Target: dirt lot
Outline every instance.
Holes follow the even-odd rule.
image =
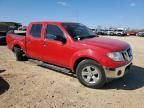
[[[131,44],[133,49],[134,55],[134,65],[131,70],[131,71],[128,75],[121,79],[115,80],[110,83],[105,85],[101,90],[91,89],[85,87],[80,84],[76,78],[71,75],[65,74],[60,73],[60,72],[41,67],[34,63],[30,61],[23,62],[19,62],[15,61],[15,58],[12,52],[7,49],[6,46],[0,46],[0,66],[1,70],[0,75],[0,108],[143,108],[144,96],[144,42],[144,38],[134,37],[109,37],[114,38],[122,40],[127,42]]]

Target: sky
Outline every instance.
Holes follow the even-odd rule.
[[[99,26],[107,27],[111,26],[118,27],[129,27],[135,29],[139,29],[144,28],[144,12],[143,14],[144,8],[144,0],[0,0],[0,21],[14,21],[19,22],[25,25],[32,21],[59,21],[78,22],[82,23],[92,28]]]

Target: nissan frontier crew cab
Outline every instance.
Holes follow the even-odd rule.
[[[58,66],[63,67],[69,70],[77,75],[77,77],[81,84],[91,88],[99,88],[103,86],[107,81],[109,79],[114,79],[123,77],[130,69],[132,62],[133,57],[132,52],[130,45],[124,42],[118,40],[100,37],[96,36],[88,27],[79,23],[57,22],[33,22],[31,23],[30,23],[27,29],[26,34],[20,35],[21,34],[16,34],[13,32],[7,34],[6,38],[8,46],[8,48],[12,50],[15,54],[16,56],[16,60],[21,61],[25,58],[25,57],[34,59]]]

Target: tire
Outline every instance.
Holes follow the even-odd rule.
[[[24,59],[22,50],[19,48],[15,47],[14,50],[17,62],[18,61],[23,61],[23,59]]]
[[[87,60],[84,60],[78,64],[77,69],[76,67],[76,72],[79,82],[85,86],[91,88],[99,89],[100,88],[106,83],[106,78],[105,73],[102,67],[94,61],[89,59],[85,59]]]

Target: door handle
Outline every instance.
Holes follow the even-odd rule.
[[[46,47],[48,45],[45,43],[43,43],[42,46]]]

